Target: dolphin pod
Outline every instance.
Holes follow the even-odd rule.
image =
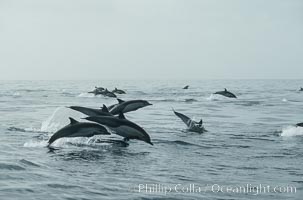
[[[229,98],[237,98],[235,94],[232,93],[225,88],[224,91],[219,91],[214,93],[214,94],[218,94]]]
[[[126,119],[123,113],[130,112],[146,106],[151,105],[148,101],[142,100],[136,100],[124,101],[118,98],[118,104],[111,105],[112,114],[109,110],[104,103],[102,109],[97,109],[79,106],[73,106],[67,107],[73,110],[80,112],[88,116],[89,117],[84,118],[85,120],[97,122],[95,123],[89,123],[79,122],[72,118],[70,118],[70,124],[57,131],[49,140],[49,146],[56,140],[60,138],[67,137],[91,137],[95,135],[108,135],[110,134],[105,127],[101,126],[104,125],[109,129],[118,135],[122,136],[125,142],[131,139],[135,139],[139,140],[144,141],[149,144],[154,145],[151,141],[150,137],[146,131],[141,127],[135,123],[130,121]],[[119,113],[119,118],[113,115]]]
[[[70,119],[70,124],[67,125],[59,130],[55,133],[53,135],[49,140],[48,142],[48,146],[52,144],[55,141],[60,138],[67,137],[91,137],[95,135],[110,135],[110,134],[106,129],[106,128],[100,125],[95,123],[83,122],[79,122],[72,118],[68,118]]]
[[[113,91],[109,91],[107,88],[99,87],[95,86],[95,89],[92,91],[91,91],[87,93],[91,93],[95,95],[95,96],[97,95],[101,95],[109,97],[113,97],[115,98],[117,97],[116,94],[126,94],[126,92],[120,89],[115,88]]]
[[[70,118],[70,123],[56,132],[48,141],[49,145],[48,146],[58,139],[66,137],[91,137],[95,135],[110,135],[111,132],[123,137],[125,142],[133,139],[143,141],[149,144],[153,145],[153,144],[149,135],[142,127],[135,123],[125,118],[124,113],[132,112],[144,107],[152,105],[152,104],[145,100],[131,100],[125,101],[117,98],[118,103],[109,106],[103,105],[103,107],[98,109],[79,106],[71,106],[67,108],[69,108],[87,115],[84,119],[92,122],[79,122],[72,118]],[[174,114],[183,121],[186,125],[189,131],[201,133],[208,131],[204,128],[202,119],[198,122],[193,120],[187,116],[173,109]],[[108,90],[101,87],[95,87],[95,90],[92,92],[105,94],[106,93],[116,93],[123,94],[124,91],[116,88],[113,92],[108,91]],[[237,98],[236,96],[225,88],[224,91],[219,91],[214,93],[230,98]],[[295,124],[298,127],[303,127],[303,122]],[[188,89],[187,85],[184,89]],[[303,91],[303,88],[299,89]]]
[[[195,121],[190,119],[190,118],[185,115],[181,113],[177,112],[173,109],[174,114],[180,118],[186,125],[187,126],[189,131],[195,132],[202,133],[206,131],[204,127],[203,128],[203,123],[202,119],[198,122]]]

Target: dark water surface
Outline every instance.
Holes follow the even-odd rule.
[[[291,125],[303,121],[303,92],[297,91],[303,84],[303,80],[206,80],[204,81],[1,81],[0,88],[0,199],[165,199],[302,199],[303,181],[303,129]],[[56,130],[67,124],[69,115],[79,119],[84,116],[67,108],[72,105],[95,107],[116,103],[115,99],[103,97],[95,97],[85,92],[93,89],[95,85],[111,88],[118,87],[126,90],[127,94],[118,96],[124,99],[144,99],[150,101],[153,105],[128,114],[127,118],[139,124],[150,134],[154,146],[138,141],[130,141],[129,147],[95,142],[98,138],[85,139],[81,138],[58,140],[54,145],[58,150],[52,151],[45,147],[48,139]],[[208,132],[201,134],[187,132],[184,124],[172,113],[172,108],[197,120],[202,117]],[[225,87],[235,93],[239,99],[230,99],[210,94]],[[295,187],[296,192],[271,191],[278,186],[283,189],[288,186]],[[271,192],[257,191],[260,185],[270,187]],[[249,190],[242,192],[236,192],[239,188],[248,186]],[[188,90],[180,89],[187,84],[191,85]],[[120,139],[119,136],[112,135],[111,138]],[[223,192],[218,192],[219,185]],[[228,193],[227,186],[232,187]]]

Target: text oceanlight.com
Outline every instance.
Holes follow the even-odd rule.
[[[208,184],[204,185],[194,184],[186,184],[188,185],[180,184],[172,184],[168,185],[162,184],[139,184],[135,187],[135,191],[140,193],[159,194],[164,194],[166,195],[170,193],[206,193],[211,192],[213,193],[248,194],[256,195],[270,193],[296,193],[297,191],[296,186],[286,185],[278,185],[274,186],[270,185],[256,184],[232,185]]]

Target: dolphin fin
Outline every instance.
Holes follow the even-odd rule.
[[[202,118],[198,123],[199,126],[202,126],[203,123]]]
[[[70,123],[70,124],[74,124],[79,123],[78,121],[71,117],[69,117]]]
[[[121,111],[119,114],[119,119],[126,119],[123,113]]]
[[[107,112],[108,114],[109,111],[106,105],[104,104],[103,103],[102,112]]]
[[[126,102],[118,98],[117,99],[119,103],[120,104],[124,102]]]

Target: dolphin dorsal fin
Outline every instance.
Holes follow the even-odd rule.
[[[202,119],[197,123],[200,125],[202,125],[203,122]]]
[[[227,90],[228,89],[224,88],[224,91],[227,92]]]
[[[118,98],[117,99],[119,103],[120,104],[124,102],[126,102]]]
[[[70,124],[74,124],[79,123],[78,121],[71,117],[69,117],[70,123]]]
[[[126,119],[123,113],[121,111],[119,114],[119,119]]]
[[[103,103],[102,112],[107,112],[108,114],[109,111],[106,105],[104,104]]]

